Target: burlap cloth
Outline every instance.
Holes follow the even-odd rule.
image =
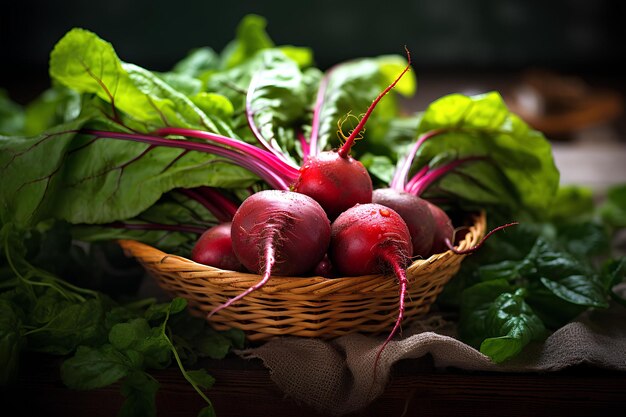
[[[390,342],[382,354],[374,382],[374,359],[384,338],[367,337],[359,334],[346,335],[329,342],[316,339],[289,337],[272,339],[261,346],[237,352],[242,358],[260,358],[270,371],[272,379],[286,395],[300,402],[305,403],[326,414],[340,415],[361,410],[384,391],[392,365],[402,359],[417,358],[430,354],[437,368],[453,367],[468,370],[503,372],[542,372],[559,370],[578,364],[586,364],[608,369],[626,371],[626,308],[614,304],[607,311],[590,310],[552,334],[544,342],[530,345],[517,358],[497,365],[480,352],[456,339],[456,325],[437,315],[430,315],[403,330],[403,338]],[[619,290],[626,293],[626,285]]]

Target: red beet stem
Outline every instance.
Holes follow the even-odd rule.
[[[365,114],[343,145],[338,151],[338,154],[343,158],[347,158],[351,148],[359,133],[360,133],[371,114],[378,103],[399,81],[406,72],[410,69],[411,61],[409,50],[405,47],[408,62],[407,65],[397,78],[377,96],[367,110]]]
[[[400,328],[404,316],[405,306],[405,298],[407,293],[408,281],[406,275],[406,271],[401,265],[395,252],[389,250],[383,252],[381,255],[382,259],[390,266],[392,267],[400,285],[399,294],[399,300],[398,315],[394,326],[392,330],[377,353],[375,358],[374,367],[374,380],[376,379],[377,369],[381,354],[391,340]]]
[[[460,250],[453,246],[453,245],[449,238],[445,238],[445,243],[449,250],[453,252],[458,255],[463,255],[472,253],[479,249],[490,236],[496,232],[503,229],[519,224],[519,222],[512,222],[497,227],[492,230],[485,236],[473,247],[462,250]]]
[[[275,233],[271,233],[265,241],[264,248],[264,256],[265,262],[262,279],[254,285],[225,303],[217,307],[208,314],[207,318],[209,318],[218,312],[228,307],[239,300],[264,286],[269,281],[273,267],[275,263],[275,258],[274,237]]]

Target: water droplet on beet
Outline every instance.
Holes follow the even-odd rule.
[[[380,209],[379,212],[383,217],[390,217],[391,215],[390,211],[387,209]]]

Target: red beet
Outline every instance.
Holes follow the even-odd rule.
[[[310,271],[320,262],[326,253],[330,238],[330,223],[322,207],[313,199],[303,194],[288,191],[266,190],[252,195],[243,202],[234,215],[231,234],[234,252],[242,264],[249,270],[262,275],[262,279],[256,284],[210,313],[210,316],[263,286],[269,279],[271,275],[298,276]]]
[[[407,225],[410,233],[413,246],[412,255],[425,258],[430,255],[435,233],[435,221],[428,206],[430,203],[421,198],[409,193],[390,188],[384,188],[378,189],[373,192],[372,202],[381,204],[394,210],[401,216]]]
[[[432,249],[431,250],[431,254],[436,254],[444,252],[448,250],[449,246],[446,242],[446,238],[454,245],[454,228],[451,220],[447,214],[439,207],[431,203],[427,203],[433,217],[435,225],[435,230]]]
[[[350,156],[342,157],[338,152],[328,151],[309,158],[301,168],[299,177],[293,188],[294,191],[308,195],[317,201],[326,211],[330,219],[334,219],[342,212],[358,203],[371,203],[373,187],[370,176],[365,167],[361,163]]]
[[[339,275],[354,276],[382,273],[392,269],[400,284],[398,316],[391,332],[379,351],[374,365],[376,369],[380,355],[399,328],[404,315],[405,303],[408,282],[405,269],[409,265],[412,246],[410,233],[407,226],[399,214],[384,205],[370,203],[355,206],[341,214],[332,224],[332,233],[330,251],[331,260]]]
[[[216,225],[210,228],[201,235],[192,250],[191,257],[193,261],[203,264],[226,270],[241,271],[245,269],[232,250],[231,227],[232,223],[228,222]]]

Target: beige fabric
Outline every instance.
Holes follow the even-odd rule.
[[[373,362],[383,339],[355,334],[344,336],[329,342],[313,339],[290,337],[274,339],[258,347],[239,352],[243,358],[260,358],[270,370],[273,381],[290,397],[329,414],[341,415],[362,409],[384,391],[392,365],[401,359],[418,358],[431,354],[437,368],[453,367],[469,370],[520,372],[555,371],[574,365],[585,363],[604,368],[626,371],[626,308],[616,305],[605,311],[590,311],[552,334],[545,342],[528,346],[519,357],[500,365],[495,364],[478,351],[454,338],[455,326],[438,316],[429,317],[404,330],[404,338],[389,343],[381,356],[375,382]]]

